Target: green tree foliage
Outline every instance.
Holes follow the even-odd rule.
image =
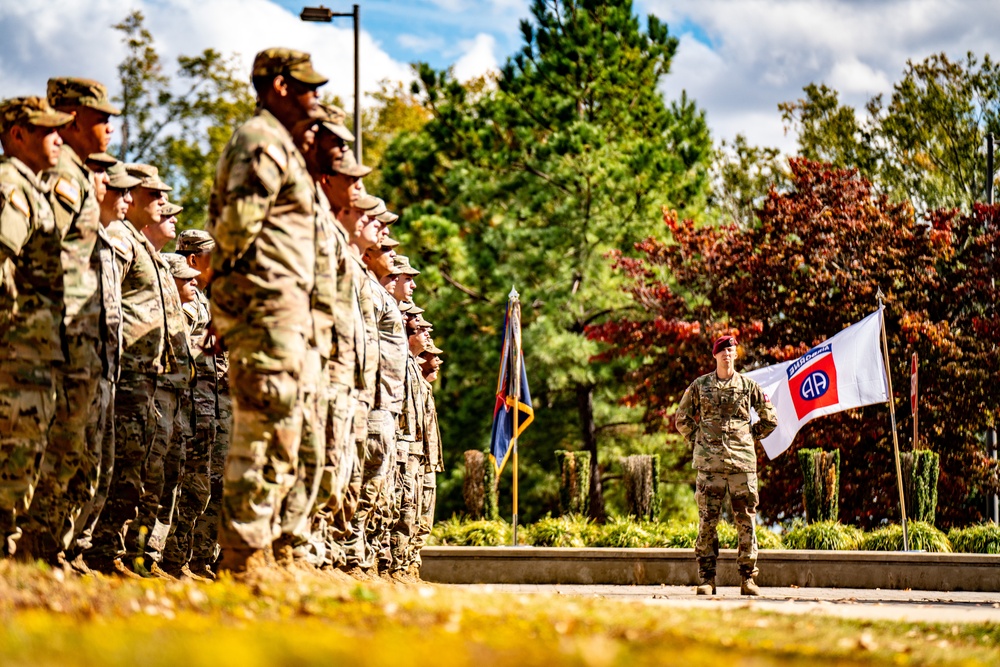
[[[118,68],[120,93],[114,98],[122,104],[122,136],[116,152],[122,161],[150,163],[158,167],[163,178],[174,187],[169,199],[186,207],[178,222],[180,228],[203,227],[218,158],[234,127],[249,119],[255,109],[255,95],[235,56],[224,56],[211,48],[194,57],[179,56],[174,80],[165,74],[151,32],[147,29],[141,12],[135,11],[114,27],[121,32],[128,53]]]
[[[966,211],[984,195],[986,164],[984,148],[986,134],[1000,132],[1000,67],[987,55],[980,61],[970,52],[963,61],[953,62],[943,54],[933,55],[918,63],[908,61],[901,79],[886,100],[880,93],[867,102],[863,119],[852,107],[840,104],[838,93],[824,85],[810,84],[804,88],[805,98],[778,105],[787,129],[797,133],[801,156],[841,167],[855,167],[881,191],[898,200],[908,199],[918,211],[957,206]]]
[[[908,359],[915,350],[922,361],[921,438],[941,456],[938,519],[943,526],[964,525],[983,516],[985,495],[996,488],[996,465],[985,457],[980,434],[1000,416],[1000,395],[993,386],[1000,367],[997,275],[1000,208],[976,204],[967,215],[952,209],[935,212],[919,225],[908,203],[893,203],[853,170],[835,169],[799,158],[791,161],[792,188],[784,194],[772,189],[753,226],[700,227],[666,214],[668,240],[649,239],[637,245],[639,258],[614,253],[615,267],[630,279],[629,294],[647,310],[640,318],[623,317],[588,329],[592,338],[610,345],[600,359],[627,357],[642,363],[630,377],[632,392],[624,398],[627,405],[642,406],[650,429],[673,430],[670,417],[683,391],[695,377],[713,368],[709,342],[719,333],[737,330],[742,346],[741,367],[752,368],[792,359],[875,310],[877,289],[887,293],[886,325],[897,406],[906,404]],[[761,514],[773,521],[802,515],[801,476],[795,451],[805,445],[841,450],[841,517],[847,522],[871,527],[888,518],[896,520],[898,499],[886,406],[872,406],[815,419],[803,428],[789,452],[772,461],[759,460],[762,483]]]
[[[488,440],[504,300],[513,283],[523,295],[526,364],[535,403],[536,421],[521,441],[522,503],[528,515],[558,509],[552,462],[557,447],[591,451],[590,514],[603,517],[602,473],[609,461],[598,457],[598,440],[630,417],[615,402],[616,383],[624,371],[619,364],[592,364],[589,359],[598,349],[582,335],[587,325],[634,305],[618,288],[603,255],[610,250],[628,246],[651,233],[661,205],[694,212],[704,205],[710,142],[703,115],[687,97],[667,107],[659,90],[678,43],[654,16],[643,31],[629,0],[535,0],[530,21],[522,21],[523,49],[507,61],[500,75],[462,85],[449,74],[420,65],[416,87],[433,116],[419,133],[400,134],[385,153],[383,178],[393,201],[404,206],[405,230],[399,236],[423,268],[417,300],[425,302],[432,320],[443,323],[438,334],[448,352],[438,398],[444,440],[482,447]],[[445,509],[450,494],[441,495]]]

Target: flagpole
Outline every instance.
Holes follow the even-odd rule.
[[[887,339],[885,329],[884,316],[883,293],[879,287],[876,297],[878,301],[882,344],[888,393],[895,464],[896,469],[903,535],[903,541],[904,551],[909,551],[908,542],[908,532],[903,483],[900,459],[894,404]]]
[[[513,285],[508,297],[516,311],[516,318],[511,317],[512,351],[512,373],[509,379],[513,388],[514,401],[513,422],[513,430],[511,442],[513,463],[512,476],[512,528],[512,546],[517,547],[518,509],[518,434],[519,424],[521,380],[521,367],[520,310],[519,295]],[[517,324],[516,331],[513,325],[515,318]]]

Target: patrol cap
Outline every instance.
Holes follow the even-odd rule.
[[[27,96],[7,99],[0,102],[0,131],[5,131],[14,126],[31,126],[51,128],[57,128],[68,124],[73,120],[73,116],[56,110],[51,107],[45,98],[34,96]]]
[[[432,355],[439,356],[443,354],[443,350],[437,347],[432,340],[429,347],[424,351]]]
[[[99,153],[92,153],[87,156],[86,162],[95,164],[106,170],[108,168],[118,163],[118,159],[105,152],[101,152]]]
[[[417,315],[427,311],[424,309],[411,302],[411,304],[408,312],[411,314]]]
[[[278,75],[285,75],[307,85],[318,86],[327,83],[328,79],[317,72],[313,67],[310,53],[286,48],[268,48],[256,54],[252,69],[252,77],[274,77]]]
[[[110,103],[106,87],[102,84],[94,80],[72,77],[55,77],[48,80],[47,89],[47,95],[48,101],[53,107],[60,108],[75,106],[85,106],[115,116],[122,114],[121,110]]]
[[[346,112],[338,107],[332,105],[320,104],[322,115],[320,125],[331,133],[347,142],[355,142],[355,136],[345,127]]]
[[[410,301],[403,301],[398,303],[398,308],[401,313],[412,314],[412,309],[416,306]]]
[[[394,268],[397,269],[396,273],[413,276],[419,275],[420,272],[411,266],[407,257],[402,255],[396,255],[393,259]]]
[[[377,215],[376,216],[377,220],[385,225],[389,225],[394,223],[399,219],[399,215],[387,210]]]
[[[362,193],[352,204],[354,208],[368,212],[376,209],[379,204],[379,199],[366,193]]]
[[[189,280],[200,275],[199,271],[189,266],[185,257],[175,253],[161,253],[160,256],[167,262],[172,276],[177,279],[184,280]]]
[[[730,335],[724,335],[716,339],[713,345],[713,350],[712,352],[713,356],[721,351],[731,347],[737,347],[737,342],[735,337]]]
[[[183,209],[183,207],[179,205],[172,202],[167,202],[160,206],[160,214],[167,217],[174,216],[181,212]]]
[[[419,314],[416,314],[411,321],[412,326],[417,327],[431,329],[433,328],[433,325]],[[412,309],[409,314],[413,315]]]
[[[128,174],[140,180],[138,187],[144,187],[152,190],[165,191],[171,191],[173,188],[162,181],[158,175],[158,169],[154,166],[146,164],[133,163],[129,163],[124,166]]]
[[[339,165],[335,165],[334,168],[337,173],[352,177],[361,178],[371,173],[372,168],[367,166],[358,164],[356,159],[352,150],[349,149],[344,151],[343,157],[340,161]]]
[[[372,209],[368,210],[367,213],[370,217],[377,219],[386,212],[386,208],[385,203],[382,199],[375,197],[377,201],[377,205]]]
[[[127,171],[124,163],[117,162],[106,169],[106,173],[109,178],[109,182],[108,187],[120,190],[127,190],[136,187],[142,180],[129,175]]]
[[[389,237],[384,237],[380,245],[382,249],[390,249],[396,247],[400,245],[399,241]]]
[[[215,242],[212,236],[207,232],[203,230],[189,229],[180,233],[177,239],[176,246],[178,252],[185,251],[195,253],[212,252],[215,248]]]

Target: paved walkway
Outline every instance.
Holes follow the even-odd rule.
[[[462,585],[462,587],[484,593],[497,592],[528,594],[583,596],[641,601],[645,604],[690,608],[750,608],[780,613],[801,614],[818,614],[857,619],[905,621],[935,623],[983,623],[1000,624],[1000,593],[882,590],[878,589],[808,588],[763,588],[759,599],[740,596],[738,587],[719,587],[716,596],[696,596],[693,587],[683,586],[547,585],[503,584]]]

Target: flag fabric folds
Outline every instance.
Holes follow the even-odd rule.
[[[504,324],[501,359],[493,418],[490,450],[491,458],[498,474],[503,470],[510,453],[512,440],[520,435],[533,420],[534,416],[521,345],[520,306],[517,292],[512,290],[508,301]],[[517,433],[514,432],[515,410],[517,414]]]
[[[880,345],[882,306],[879,310],[815,347],[798,359],[744,373],[757,382],[775,407],[778,417],[778,428],[761,442],[770,460],[789,448],[797,432],[808,422],[818,417],[849,409],[889,401],[885,367]]]

